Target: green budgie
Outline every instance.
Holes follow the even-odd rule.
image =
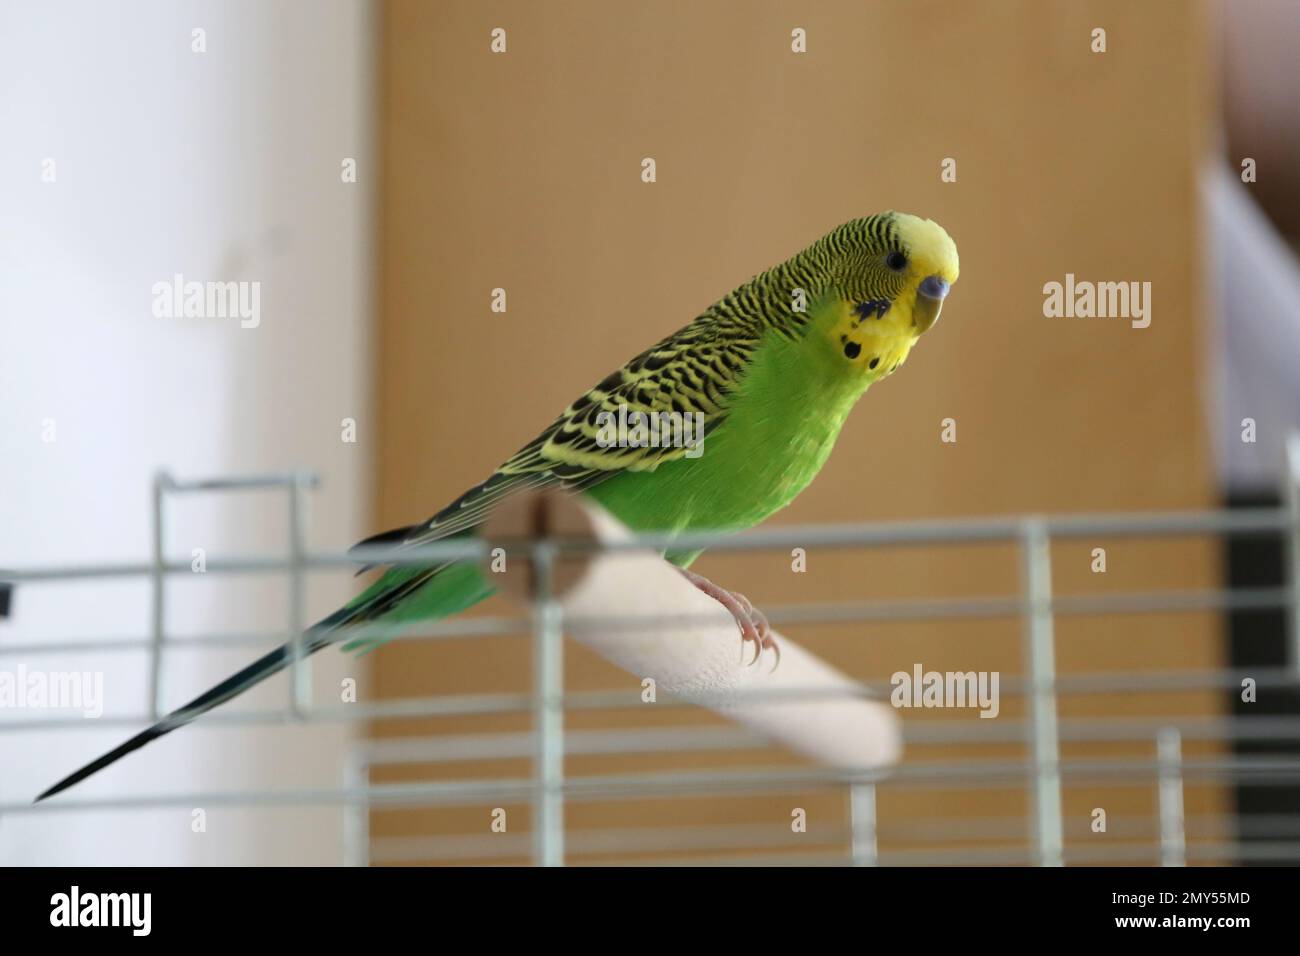
[[[848,221],[789,259],[738,287],[690,323],[604,378],[484,481],[421,524],[389,531],[361,542],[402,548],[476,533],[498,502],[514,491],[553,488],[588,495],[635,532],[730,531],[752,527],[791,502],[820,471],[851,408],[872,383],[890,375],[905,361],[916,340],[934,324],[959,267],[955,244],[939,224],[909,215],[891,212]],[[346,624],[433,621],[463,611],[494,593],[489,574],[470,561],[423,567],[392,567],[354,600],[309,629],[303,642],[304,654],[347,640]],[[268,654],[118,747],[46,790],[38,801],[68,788],[127,754],[192,720],[289,665],[293,650],[287,644]],[[700,552],[669,552],[665,554],[694,584],[724,605],[737,620],[743,641],[755,644],[754,661],[773,645],[764,617],[742,596],[719,587],[687,569]],[[693,442],[609,441],[610,423],[635,421],[672,413],[704,427]],[[345,649],[371,648],[377,641],[362,639],[343,644]]]

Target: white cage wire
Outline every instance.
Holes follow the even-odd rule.
[[[206,715],[203,720],[245,724],[531,713],[531,730],[364,740],[351,753],[339,787],[58,800],[0,805],[0,816],[170,806],[344,805],[343,853],[347,864],[529,860],[539,865],[561,865],[575,856],[626,862],[789,864],[997,864],[1262,862],[1300,858],[1300,807],[1268,816],[1195,818],[1184,811],[1184,787],[1193,781],[1300,787],[1300,756],[1231,754],[1189,759],[1183,751],[1189,741],[1300,743],[1300,716],[1186,715],[1145,719],[1096,717],[1060,720],[1057,704],[1067,694],[1196,689],[1231,691],[1247,675],[1263,687],[1300,688],[1300,437],[1288,442],[1290,474],[1285,507],[1170,513],[1076,515],[761,529],[739,535],[698,534],[673,538],[674,547],[740,551],[807,547],[865,548],[1009,541],[1018,545],[1021,593],[977,598],[815,603],[769,608],[773,623],[943,621],[990,617],[1020,618],[1026,672],[1002,688],[1025,699],[1028,716],[994,721],[904,723],[908,744],[1023,744],[1028,758],[931,761],[868,771],[789,767],[566,775],[565,759],[579,755],[756,750],[768,745],[762,736],[742,728],[714,726],[568,731],[565,712],[627,707],[626,691],[565,691],[562,638],[567,625],[547,586],[558,553],[591,546],[544,537],[530,544],[540,590],[528,620],[533,642],[532,694],[456,694],[330,707],[311,700],[310,659],[295,658],[283,708]],[[291,541],[286,558],[211,558],[208,572],[289,573],[290,597],[286,632],[294,642],[304,633],[304,575],[316,569],[350,567],[359,559],[415,565],[437,559],[485,559],[482,541],[448,541],[415,549],[367,548],[361,553],[308,553],[306,497],[317,481],[308,472],[184,482],[160,473],[153,486],[153,556],[150,562],[16,569],[3,574],[13,584],[139,577],[151,580],[151,630],[145,637],[0,644],[0,656],[147,650],[148,694],[143,715],[100,720],[130,729],[162,715],[161,656],[172,647],[279,644],[285,634],[208,634],[178,638],[165,634],[166,579],[190,571],[189,564],[168,560],[164,549],[168,496],[271,488],[285,490]],[[1057,675],[1054,624],[1065,615],[1288,609],[1288,661],[1271,668]],[[1053,593],[1051,542],[1086,536],[1154,538],[1244,534],[1284,535],[1290,558],[1282,587],[1186,590],[1067,596]],[[843,826],[823,835],[822,849],[811,853],[777,829],[746,824],[566,830],[565,807],[584,801],[748,794],[805,789],[838,790],[846,796]],[[489,805],[507,801],[530,804],[534,824],[528,833],[372,837],[371,814],[384,808]],[[1157,800],[1155,818],[1123,821],[1127,843],[1094,848],[1065,845],[1088,822],[1062,819],[1062,786],[1081,779],[1152,789]],[[1030,797],[1028,815],[897,822],[879,818],[877,798],[883,789],[1022,787]],[[465,759],[530,759],[527,778],[381,783],[371,779],[380,768]],[[471,618],[401,629],[370,625],[359,630],[408,641],[503,634],[520,629],[517,618]],[[1149,757],[1062,760],[1061,743],[1091,742],[1149,743]],[[85,728],[75,717],[0,722],[1,733]],[[918,848],[881,852],[882,831],[923,844]],[[657,547],[669,539],[642,534],[610,549]],[[862,681],[852,692],[869,697],[888,697],[888,685]]]

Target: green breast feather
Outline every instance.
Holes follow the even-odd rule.
[[[695,458],[682,457],[661,463],[654,471],[627,471],[594,486],[586,493],[634,530],[684,531],[741,529],[755,525],[793,501],[824,465],[850,408],[869,383],[861,379],[845,380],[831,366],[834,356],[802,339],[792,340],[768,332],[732,394],[725,420],[704,439]]]

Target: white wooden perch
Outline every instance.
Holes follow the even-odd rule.
[[[846,769],[878,768],[898,761],[902,748],[899,717],[887,703],[863,699],[855,690],[857,683],[782,635],[773,632],[781,653],[779,667],[771,649],[753,666],[754,644],[746,643],[746,663],[741,662],[741,636],[732,615],[656,553],[637,550],[557,557],[552,575],[552,594],[562,609],[566,633],[642,680],[652,677],[658,690],[708,707],[762,733],[823,764]],[[525,539],[545,533],[558,538],[608,543],[629,541],[631,533],[612,516],[590,502],[547,493],[524,493],[502,503],[484,533],[490,546],[505,549],[507,571],[491,575],[506,594],[523,601],[531,600],[535,577]],[[745,692],[777,698],[784,691],[785,699],[744,700]]]

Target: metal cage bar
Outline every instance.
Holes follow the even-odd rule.
[[[1300,688],[1300,436],[1291,437],[1286,507],[1226,512],[1015,517],[959,521],[764,529],[739,535],[638,536],[608,548],[615,551],[664,544],[738,551],[805,546],[838,548],[1008,542],[1019,544],[1020,594],[1009,596],[913,601],[825,602],[768,609],[772,620],[811,624],[850,621],[1021,618],[1025,676],[1004,682],[1002,691],[1026,695],[1028,718],[999,720],[997,728],[937,721],[907,728],[912,746],[999,742],[1027,744],[1029,760],[914,762],[888,772],[848,773],[826,770],[750,770],[566,777],[565,755],[766,747],[763,738],[735,729],[703,728],[565,732],[565,709],[625,708],[639,704],[637,695],[613,691],[566,692],[563,677],[563,629],[638,626],[638,622],[564,620],[551,592],[556,556],[587,549],[580,543],[542,536],[532,547],[536,593],[529,619],[471,619],[415,628],[369,627],[358,630],[399,639],[530,633],[534,664],[532,694],[443,695],[343,708],[313,704],[304,637],[306,573],[369,561],[410,565],[483,557],[482,543],[448,542],[407,550],[368,547],[364,554],[312,553],[307,547],[308,493],[317,480],[306,472],[182,482],[161,471],[152,485],[153,546],[149,562],[17,570],[4,576],[15,583],[144,576],[151,584],[149,634],[139,639],[39,641],[0,647],[0,655],[116,650],[148,652],[148,717],[163,713],[162,655],[167,650],[290,642],[294,649],[287,712],[302,720],[369,720],[443,714],[532,713],[530,733],[366,742],[347,763],[341,789],[179,795],[0,806],[4,814],[211,804],[262,806],[342,804],[344,861],[358,866],[397,855],[368,831],[371,808],[416,805],[461,806],[488,800],[529,802],[534,824],[526,842],[494,840],[487,856],[527,855],[539,865],[563,865],[572,853],[657,851],[674,828],[657,829],[657,839],[630,836],[624,847],[609,835],[565,830],[565,804],[572,801],[847,788],[848,819],[837,849],[770,860],[872,864],[918,862],[1089,862],[1100,851],[1065,844],[1071,832],[1060,812],[1063,786],[1082,780],[1156,789],[1157,813],[1151,821],[1127,820],[1132,838],[1155,839],[1153,845],[1107,847],[1108,859],[1156,860],[1168,866],[1215,859],[1269,860],[1299,853],[1300,815],[1254,819],[1246,826],[1183,815],[1185,789],[1226,780],[1292,787],[1300,777],[1300,757],[1184,758],[1185,740],[1300,740],[1300,718],[1057,719],[1059,695],[1228,688],[1244,675],[1233,670],[1058,676],[1055,667],[1054,616],[1287,608],[1290,656],[1285,668],[1250,671],[1260,686]],[[289,542],[286,558],[225,558],[207,562],[216,573],[289,572],[288,634],[167,636],[165,579],[190,567],[166,558],[167,499],[171,494],[286,488]],[[1283,533],[1288,543],[1288,582],[1283,588],[1054,595],[1050,549],[1055,538],[1215,535]],[[879,833],[905,833],[907,824],[882,825],[877,817],[878,789],[952,787],[1029,789],[1032,811],[1029,834],[1013,820],[949,820],[994,838],[1027,840],[1027,846],[959,851],[880,849]],[[526,779],[459,780],[416,784],[375,784],[371,770],[380,764],[464,759],[532,756],[532,775]],[[1061,760],[1060,741],[1156,741],[1154,759]],[[215,714],[210,722],[281,723],[284,710]],[[0,732],[85,726],[81,720],[0,721]],[[764,848],[723,828],[718,831],[719,849]],[[425,845],[468,854],[481,844],[431,837]],[[1238,836],[1257,835],[1262,827],[1280,838],[1267,846],[1242,842]],[[849,693],[886,696],[887,685],[864,681]],[[133,723],[136,718],[111,718],[100,724]],[[726,860],[761,862],[763,855]],[[939,839],[928,830],[915,840]]]
[[[1157,757],[1159,765],[1158,806],[1161,865],[1174,867],[1186,865],[1186,837],[1184,815],[1184,798],[1182,772],[1181,736],[1176,728],[1169,727],[1161,729],[1157,737]]]
[[[553,599],[553,575],[556,552],[551,540],[543,539],[534,544],[533,558],[537,588],[534,603],[534,678],[533,711],[535,743],[535,786],[533,795],[534,864],[541,866],[561,866],[564,862],[564,744],[563,625],[560,604]]]
[[[1034,687],[1030,697],[1032,759],[1033,763],[1032,819],[1039,864],[1045,866],[1061,866],[1063,845],[1054,637],[1051,597],[1050,535],[1046,521],[1032,517],[1024,522],[1021,545],[1022,583],[1025,605],[1024,635],[1026,668]]]

